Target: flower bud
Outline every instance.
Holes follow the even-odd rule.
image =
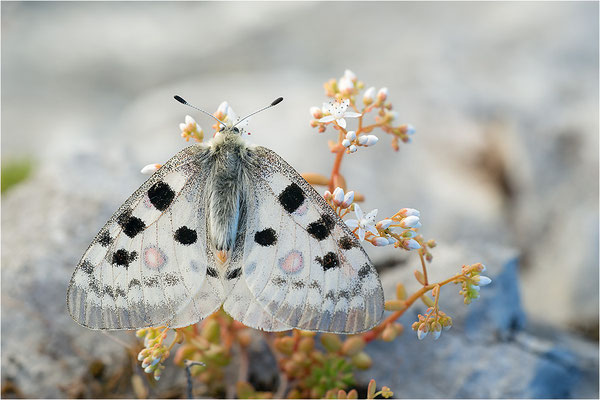
[[[342,145],[347,148],[348,147],[351,145],[351,141],[347,139],[345,139],[342,141]]]
[[[420,212],[418,210],[411,208],[402,208],[399,213],[402,217],[415,216],[419,217],[420,216]]]
[[[367,369],[371,367],[372,365],[372,360],[370,356],[365,352],[360,352],[352,357],[351,361],[357,368],[362,369]]]
[[[314,339],[311,337],[303,337],[300,341],[298,345],[298,349],[303,352],[307,353],[313,350],[314,346]]]
[[[147,175],[151,175],[158,170],[161,166],[161,164],[156,163],[154,164],[149,164],[143,167],[140,172],[143,174]]]
[[[342,202],[341,207],[346,208],[350,206],[353,203],[354,199],[354,192],[352,191],[345,193],[344,201]]]
[[[358,143],[361,145],[366,145],[367,141],[368,141],[368,137],[366,135],[362,135],[358,137]]]
[[[375,95],[375,88],[373,87],[369,87],[365,92],[363,96],[363,103],[367,106],[373,103]]]
[[[323,112],[321,108],[314,106],[310,108],[310,112],[314,119],[319,119],[323,117]]]
[[[204,321],[205,322],[202,328],[202,337],[210,342],[214,343],[218,343],[220,338],[220,326],[218,322],[214,319],[209,319]]]
[[[326,190],[323,196],[325,200],[331,200],[333,197],[330,191],[328,190]]]
[[[474,277],[478,283],[479,286],[485,286],[491,283],[492,281],[489,277],[481,275]]]
[[[400,226],[404,228],[411,228],[416,226],[419,221],[419,217],[415,216],[408,216],[400,221]]]
[[[413,135],[416,131],[415,127],[409,124],[407,125],[406,126],[406,134],[409,135]]]
[[[354,131],[348,131],[346,135],[346,139],[350,141],[354,141],[356,138],[356,132]]]
[[[286,355],[290,355],[293,353],[294,347],[294,340],[292,337],[286,336],[281,338],[277,338],[274,343],[276,349],[282,353]]]
[[[397,334],[396,330],[392,324],[388,324],[384,329],[381,337],[383,341],[389,342],[393,341],[397,336]]]
[[[355,145],[351,145],[348,149],[350,153],[353,153],[357,151],[357,147]]]
[[[344,200],[344,192],[342,188],[338,187],[334,190],[333,195],[333,202],[336,206],[340,206],[341,204]]]
[[[346,339],[342,346],[341,352],[348,356],[352,356],[357,354],[364,349],[366,344],[364,340],[359,336],[353,336],[347,339]]]
[[[229,108],[228,102],[227,101],[223,101],[218,107],[217,111],[216,113],[220,115],[222,116],[216,118],[221,119],[228,114]]]
[[[388,244],[391,245],[395,244],[397,241],[396,237],[390,236],[386,239],[388,240]]]
[[[350,80],[345,77],[343,77],[339,80],[338,85],[338,87],[341,93],[347,95],[351,93],[354,88],[354,83]]]
[[[421,246],[416,240],[412,239],[407,239],[402,241],[402,246],[407,249],[409,250],[413,250],[421,248]]]
[[[388,95],[388,89],[385,87],[379,90],[377,94],[377,98],[378,102],[382,102],[386,100]]]
[[[370,240],[370,241],[373,245],[378,247],[387,246],[389,243],[388,239],[384,237],[375,237]]]
[[[367,138],[367,140],[365,144],[368,147],[376,144],[378,141],[379,140],[377,136],[373,135],[369,135],[365,138]]]
[[[348,69],[347,68],[344,72],[344,77],[352,82],[356,82],[357,81],[357,77],[355,73],[352,71]]]
[[[409,238],[413,238],[417,235],[415,231],[410,230],[406,230],[402,233],[402,237]]]
[[[321,342],[327,351],[331,352],[335,352],[339,351],[342,346],[341,340],[340,339],[336,334],[330,333],[325,333],[321,335]]]
[[[393,221],[390,219],[385,219],[381,221],[380,221],[376,224],[376,228],[379,230],[384,230],[388,228],[390,228],[389,227]]]
[[[436,340],[440,337],[442,329],[442,327],[440,323],[436,321],[436,322],[433,323],[432,328],[432,332],[434,339],[435,340]]]
[[[423,340],[427,335],[428,333],[428,328],[426,324],[425,323],[421,323],[417,331],[417,335],[419,340]]]

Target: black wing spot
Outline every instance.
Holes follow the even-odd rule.
[[[157,277],[153,276],[149,277],[145,277],[143,281],[144,285],[147,287],[154,287],[159,286],[159,282],[160,283]]]
[[[366,264],[362,266],[358,272],[358,276],[362,279],[369,275],[371,272],[371,267],[367,264]]]
[[[102,294],[101,293],[101,289],[98,281],[94,276],[90,276],[89,283],[90,288],[98,295]]]
[[[99,244],[104,247],[108,247],[112,242],[112,239],[108,231],[104,231],[99,235],[98,242]]]
[[[206,272],[208,276],[210,276],[214,278],[217,278],[218,276],[218,272],[212,267],[208,267]]]
[[[320,241],[323,240],[329,236],[335,224],[335,222],[332,217],[326,214],[323,214],[320,219],[312,223],[308,226],[307,232]]]
[[[126,294],[124,290],[120,288],[116,288],[115,292],[117,297],[121,297],[125,298],[126,296]]]
[[[92,263],[86,260],[82,262],[80,268],[81,266],[82,271],[86,273],[87,274],[92,274],[93,270],[94,267]]]
[[[144,222],[139,218],[131,215],[131,210],[127,210],[118,217],[117,221],[123,230],[126,235],[131,238],[135,237],[138,234],[146,228]]]
[[[300,187],[295,183],[291,183],[279,196],[279,200],[281,204],[288,213],[292,213],[304,202],[305,196]]]
[[[316,257],[315,260],[321,264],[323,268],[324,272],[332,268],[339,266],[339,260],[338,255],[332,252],[328,252],[323,258],[319,257]]]
[[[293,281],[292,284],[293,288],[296,289],[303,289],[305,287],[305,283],[302,281]]]
[[[104,294],[110,295],[109,296],[113,299],[115,299],[115,294],[112,287],[108,286],[104,286],[103,289]]]
[[[120,249],[113,253],[112,264],[120,265],[128,268],[131,262],[136,260],[137,256],[137,252],[134,251],[130,252],[124,249]]]
[[[349,250],[354,247],[355,247],[355,241],[352,237],[348,236],[344,236],[346,237],[342,237],[339,242],[339,246],[344,250]]]
[[[274,245],[277,241],[277,236],[275,230],[271,228],[267,228],[267,229],[255,233],[255,242],[262,246],[270,246]]]
[[[242,272],[241,268],[237,268],[237,269],[232,270],[227,273],[226,278],[227,280],[231,280],[236,278],[240,276]]]
[[[186,226],[182,226],[176,231],[174,235],[174,239],[178,242],[184,245],[191,245],[197,241],[197,233],[195,230],[191,229]]]
[[[160,181],[153,185],[148,191],[148,196],[150,201],[158,210],[163,211],[169,207],[175,196],[175,193],[167,183]]]

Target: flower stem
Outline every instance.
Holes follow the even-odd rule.
[[[428,278],[426,266],[424,258],[421,250],[419,250],[419,256],[421,261],[423,274],[424,280],[424,284],[426,287],[429,283],[428,282]]]

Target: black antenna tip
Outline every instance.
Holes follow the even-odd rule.
[[[176,96],[175,94],[174,99],[183,104],[187,105],[187,102],[181,97],[177,95]]]
[[[278,104],[282,101],[283,101],[283,97],[280,97],[276,99],[271,103],[271,106],[274,106]]]

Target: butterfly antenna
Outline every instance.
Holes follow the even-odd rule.
[[[189,103],[184,99],[181,97],[175,94],[174,99],[181,103],[197,110],[205,114],[214,119],[218,122],[225,127],[227,127],[225,123],[221,121],[213,115]]]
[[[280,98],[275,99],[271,104],[256,111],[248,115],[241,119],[234,125],[233,124],[234,127],[251,116],[261,112],[274,106],[278,104],[282,101],[283,101],[283,97],[278,97]]]

